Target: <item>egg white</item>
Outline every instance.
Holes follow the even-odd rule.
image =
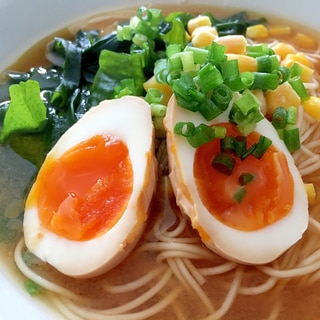
[[[128,148],[133,171],[133,190],[127,208],[118,222],[109,230],[99,237],[85,241],[72,241],[53,233],[42,226],[38,214],[38,209],[36,206],[26,209],[24,217],[24,234],[26,247],[42,260],[50,264],[64,274],[74,277],[92,277],[107,271],[119,263],[130,253],[142,234],[147,218],[147,212],[155,189],[157,173],[157,165],[154,153],[154,132],[149,105],[143,99],[129,96],[114,100],[107,100],[92,108],[60,138],[48,155],[57,159],[75,145],[95,135],[115,135],[126,144]]]
[[[217,220],[206,208],[201,201],[193,174],[193,164],[196,149],[190,146],[186,138],[175,134],[173,130],[175,123],[191,121],[196,125],[203,123],[210,125],[228,121],[228,110],[212,121],[208,122],[198,113],[192,112],[178,106],[173,96],[168,105],[168,110],[164,123],[167,133],[168,158],[170,170],[170,178],[178,205],[185,214],[190,217],[193,228],[197,229],[205,245],[213,251],[231,260],[247,264],[263,264],[272,261],[278,257],[301,238],[308,225],[308,201],[306,191],[301,177],[291,155],[270,122],[264,119],[257,124],[256,131],[272,140],[274,146],[286,155],[288,165],[294,181],[294,200],[292,209],[286,216],[270,225],[255,231],[241,231],[228,226]]]

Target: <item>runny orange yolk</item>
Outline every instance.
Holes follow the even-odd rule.
[[[260,160],[251,155],[244,160],[235,157],[236,164],[232,173],[230,176],[220,172],[211,165],[213,157],[220,152],[220,139],[216,139],[200,147],[196,151],[194,161],[194,175],[198,190],[201,200],[210,213],[217,219],[226,225],[239,230],[247,231],[251,231],[259,229],[271,224],[288,214],[293,204],[294,190],[294,184],[293,179],[287,164],[287,160],[285,154],[271,145]],[[254,179],[244,186],[246,193],[243,199],[239,202],[234,199],[234,196],[241,186],[239,182],[239,175],[249,173],[253,175]],[[247,148],[258,141],[260,135],[256,132],[252,132],[247,137]],[[241,135],[233,124],[225,123],[228,135],[236,136]]]
[[[56,234],[71,240],[86,240],[94,238],[104,233],[117,223],[127,206],[133,187],[133,172],[127,146],[118,137],[97,135],[76,145],[57,159],[52,156],[47,158],[39,173],[36,181],[28,198],[27,207],[36,206],[38,209],[40,222],[46,228]]]

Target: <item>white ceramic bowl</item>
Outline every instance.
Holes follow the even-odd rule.
[[[263,1],[241,0],[219,0],[185,1],[179,0],[167,1],[153,0],[155,1],[129,0],[116,1],[110,0],[32,0],[0,0],[0,70],[2,70],[20,56],[23,52],[45,36],[73,22],[99,12],[128,7],[151,4],[155,7],[160,4],[169,4],[200,3],[216,5],[238,9],[243,9],[259,13],[259,15],[272,16],[282,19],[294,21],[299,24],[303,24],[315,30],[320,27],[319,17],[317,8],[318,0],[273,0]],[[49,309],[36,300],[30,297],[12,277],[6,273],[5,268],[0,262],[0,320],[20,319],[29,320],[43,320],[58,319],[57,315],[53,315]]]

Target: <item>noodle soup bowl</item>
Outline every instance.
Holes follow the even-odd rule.
[[[0,0],[0,44],[0,70],[5,70],[17,60],[26,51],[35,46],[43,39],[67,27],[75,30],[87,22],[88,18],[95,20],[102,12],[107,16],[109,11],[115,14],[122,9],[143,6],[163,7],[172,11],[196,9],[201,3],[197,1],[175,1],[138,1],[124,0],[120,2],[104,0],[93,0],[89,1],[81,0],[50,0],[46,1],[34,0],[25,1],[21,0]],[[24,278],[16,269],[11,255],[7,256],[3,248],[8,245],[0,243],[1,248],[0,263],[0,281],[1,285],[0,296],[1,305],[0,319],[7,320],[12,319],[37,320],[64,319],[53,310],[52,303],[45,303],[40,299],[29,295],[23,286]],[[318,3],[314,0],[297,1],[277,0],[262,1],[242,0],[211,0],[202,2],[202,8],[212,6],[217,7],[223,10],[235,12],[244,10],[252,13],[256,17],[263,16],[273,21],[288,22],[298,28],[300,25],[314,33],[320,27],[318,10],[314,10]],[[31,165],[23,163],[25,184],[18,192],[23,193],[27,185],[27,181],[31,180],[35,172],[35,168]],[[1,192],[5,193],[6,181],[0,180]],[[8,162],[4,164],[8,173],[12,168]],[[13,181],[15,178],[15,171],[9,172]],[[20,160],[15,160],[18,165]]]

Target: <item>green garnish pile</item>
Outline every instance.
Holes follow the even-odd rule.
[[[184,12],[173,12],[165,17],[160,9],[149,9],[140,6],[135,16],[128,21],[118,26],[117,30],[107,35],[102,35],[96,30],[79,30],[73,40],[56,38],[50,43],[48,58],[53,66],[46,68],[37,65],[28,72],[8,72],[9,80],[0,87],[0,112],[1,142],[9,144],[19,155],[40,167],[46,154],[64,132],[78,120],[88,110],[103,100],[129,95],[144,96],[151,106],[155,123],[160,123],[166,111],[166,106],[162,105],[157,93],[146,93],[143,85],[145,81],[155,75],[159,83],[165,83],[170,85],[180,105],[193,111],[199,111],[206,120],[213,119],[226,109],[235,91],[240,92],[242,97],[235,103],[230,117],[245,134],[252,129],[261,116],[254,104],[247,107],[247,100],[254,100],[248,90],[272,88],[290,77],[293,86],[301,90],[297,69],[289,70],[280,67],[274,59],[273,53],[265,45],[248,47],[248,52],[259,60],[259,73],[239,73],[236,60],[227,61],[224,52],[224,47],[214,43],[210,46],[202,49],[194,48],[188,41],[186,35],[187,23],[196,15]],[[246,13],[242,12],[223,19],[218,19],[210,12],[205,12],[220,36],[236,34],[245,35],[248,26],[266,22],[265,19],[248,20]],[[194,128],[188,123],[188,138],[196,147],[212,136],[205,126]],[[176,131],[185,134],[185,124],[177,124]],[[222,131],[216,128],[213,136],[224,136]],[[190,131],[205,138],[191,138]],[[245,108],[239,106],[245,98]],[[301,94],[306,94],[302,89]]]

